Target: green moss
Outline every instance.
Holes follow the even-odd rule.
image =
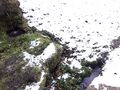
[[[90,75],[92,71],[92,69],[88,67],[83,66],[81,69],[82,73],[81,71],[81,78],[84,79],[86,77],[90,76]]]
[[[61,62],[61,56],[62,50],[63,50],[61,46],[55,43],[54,44],[56,49],[56,53],[53,54],[52,57],[51,57],[47,60],[46,60],[45,65],[44,69],[45,67],[45,72],[47,72],[47,74],[43,81],[41,85],[42,87],[42,89],[40,90],[46,90],[46,88],[48,88],[52,81],[56,78],[57,78],[57,74],[56,74],[58,67],[57,69],[58,66]]]
[[[0,55],[3,57],[0,57],[5,59],[6,57],[6,59],[10,57],[10,56],[14,54],[19,53],[24,50],[25,50],[32,54],[38,54],[38,51],[40,54],[40,50],[42,52],[51,41],[48,37],[44,37],[39,33],[26,33],[28,34],[24,34],[19,36],[15,38],[7,38],[9,37],[5,34],[2,35],[4,36],[0,36],[4,39],[1,39],[0,48],[0,53],[1,51]],[[30,46],[30,42],[37,39],[38,37],[40,41],[41,42],[39,46],[36,47],[31,49],[29,48]]]
[[[74,90],[80,90],[80,85],[79,87],[80,83],[79,81],[82,81],[76,78],[70,77],[66,78],[68,79],[61,78],[61,79],[57,81],[59,87],[63,90],[71,90],[69,89]]]
[[[69,89],[76,90],[80,90],[80,85],[85,77],[89,76],[91,73],[92,69],[88,67],[83,67],[80,69],[74,67],[72,68],[68,65],[64,63],[60,63],[62,64],[59,64],[59,69],[60,67],[59,73],[60,77],[59,75],[59,79],[56,79],[57,86],[61,88],[63,90],[71,90]],[[66,74],[67,74],[68,74],[68,77],[67,78],[61,77]]]
[[[28,26],[27,21],[27,20],[23,18],[22,14],[22,10],[19,7],[19,2],[18,4],[17,0],[1,0],[0,3],[2,2],[2,4],[0,4],[1,11],[0,12],[0,90],[21,90],[26,87],[25,86],[25,85],[30,84],[34,82],[38,82],[40,80],[41,72],[41,68],[37,67],[29,67],[31,66],[26,67],[24,66],[28,63],[24,61],[21,53],[23,52],[21,51],[26,51],[31,54],[37,55],[42,53],[45,48],[52,42],[55,42],[54,37],[53,35],[47,32],[41,33],[43,32],[38,32],[38,31]],[[50,58],[49,62],[44,62],[47,63],[45,68],[48,68],[48,71],[46,71],[50,76],[54,75],[52,73],[55,69],[58,64],[61,60],[62,47],[55,43],[56,50],[57,54],[56,52],[51,59]],[[8,35],[8,31],[16,29],[14,28],[17,27],[26,32],[25,34],[19,35],[15,37],[10,37],[10,35]],[[39,45],[34,47],[35,48],[30,48],[30,42],[35,40],[37,39],[41,42],[40,43]],[[43,82],[45,84],[41,85],[45,87],[47,76]],[[1,10],[4,9],[6,10]],[[24,69],[22,68],[25,67]]]
[[[61,46],[55,43],[54,43],[56,50],[56,54],[55,52],[49,60],[47,60],[46,64],[49,69],[49,70],[51,73],[54,72],[55,67],[61,62],[61,58],[62,48]]]
[[[32,41],[38,39],[38,41],[41,43],[39,45],[34,47],[35,48],[30,48],[26,50],[31,54],[38,55],[42,53],[45,48],[49,45],[50,42],[51,44],[51,41],[49,37],[45,36],[41,35],[43,34],[37,33],[36,34],[34,33],[35,34],[31,37],[36,37],[30,41]],[[29,45],[30,47],[30,42]],[[35,35],[37,36],[34,36]]]
[[[45,86],[47,79],[46,81],[46,77],[45,76],[43,80],[40,84],[40,90],[45,90],[46,86],[45,88],[46,84]]]
[[[0,63],[0,90],[11,90],[9,89],[14,90],[23,90],[21,89],[26,87],[24,86],[30,84],[34,82],[38,82],[40,80],[41,72],[41,68],[37,67],[38,66],[34,67],[28,67],[30,66],[25,67],[26,64],[26,63],[23,59],[22,61],[22,57],[18,55],[14,55],[14,56],[6,60],[2,61],[2,63]],[[25,68],[23,69],[24,66]]]
[[[79,88],[81,81],[82,81],[81,76],[80,70],[76,68],[72,68],[72,69],[67,65],[62,64],[60,65],[62,74],[61,76],[60,79],[55,80],[57,81],[57,86],[61,88],[63,90],[71,90],[69,89],[76,90],[80,90],[80,86]],[[67,78],[63,78],[62,75],[65,75],[63,74],[68,74],[68,77]]]
[[[40,51],[42,52],[47,46],[51,42],[50,38],[39,33],[28,33],[18,36],[14,38],[10,38],[4,31],[2,32],[1,33],[0,43],[1,41],[0,46],[0,70],[4,72],[0,72],[2,73],[0,74],[4,76],[0,76],[0,89],[9,90],[8,88],[12,88],[10,89],[17,88],[21,88],[21,85],[24,85],[29,84],[33,82],[36,82],[40,80],[41,70],[41,69],[37,67],[38,68],[34,67],[27,67],[24,69],[21,68],[24,67],[26,63],[26,62],[23,61],[23,59],[19,60],[18,64],[14,61],[13,65],[9,64],[8,65],[8,67],[10,67],[14,70],[10,71],[6,71],[7,69],[6,61],[7,63],[10,63],[10,59],[12,61],[13,59],[17,60],[19,59],[15,59],[15,58],[14,54],[15,55],[21,55],[19,54],[23,51],[27,51],[32,54],[38,54],[38,51],[40,54],[39,50]],[[37,39],[38,37],[40,42],[40,43],[41,44],[33,48],[29,48],[30,46],[30,42]],[[13,85],[15,86],[10,86],[8,85]],[[13,56],[14,58],[10,58]],[[23,86],[22,88],[24,88]],[[11,82],[13,83],[10,83]]]
[[[7,78],[2,78],[0,81],[0,88],[1,90],[5,90],[5,83],[7,80]]]

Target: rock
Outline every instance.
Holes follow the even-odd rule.
[[[14,37],[18,36],[22,34],[25,34],[27,32],[23,29],[18,27],[14,27],[13,29],[7,31],[7,33],[10,37]]]
[[[115,87],[103,84],[100,84],[98,88],[98,89],[94,87],[94,85],[88,87],[87,90],[120,90],[120,87]]]
[[[19,7],[19,2],[16,0],[0,0],[0,90],[22,90],[26,88],[28,86],[26,85],[31,85],[34,83],[38,83],[39,88],[46,87],[46,85],[50,85],[54,76],[55,76],[54,71],[61,60],[62,47],[61,47],[60,43],[57,42],[57,39],[55,39],[54,35],[51,34],[47,32],[47,33],[38,32],[38,30],[33,30],[33,28],[29,27],[27,23],[26,19],[23,18],[22,11]],[[29,60],[24,60],[25,56],[24,58],[23,52],[26,52],[34,56],[32,59],[32,61],[36,60],[33,58],[42,54],[43,55],[44,50],[48,47],[50,43],[54,43],[56,51],[51,57],[47,58],[47,60],[43,59],[43,60],[39,58],[39,62],[41,63],[41,66],[37,66],[35,63],[34,66],[31,66],[27,63],[29,63]],[[38,40],[37,41],[40,43],[31,47],[31,42]],[[45,79],[49,77],[46,75],[50,75],[49,80],[47,80]],[[49,53],[51,53],[50,50]],[[44,75],[43,73],[44,71]]]

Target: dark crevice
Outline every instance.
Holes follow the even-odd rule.
[[[26,32],[23,28],[17,27],[13,27],[13,28],[7,31],[7,35],[10,37],[16,37],[20,35],[27,33]]]

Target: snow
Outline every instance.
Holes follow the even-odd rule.
[[[70,76],[68,75],[70,74],[67,73],[63,74],[63,75],[58,77],[58,79],[64,78],[65,79],[66,79]]]
[[[105,88],[104,86],[103,90],[107,90],[106,86]]]
[[[80,62],[76,61],[78,60],[73,60],[70,65],[71,68],[75,67],[76,68],[80,69],[81,67]]]
[[[50,45],[46,48],[45,49],[41,55],[41,56],[43,60],[46,59],[50,58],[52,55],[56,53],[56,49],[54,43],[50,43]]]
[[[32,85],[27,85],[24,90],[39,90],[40,89],[40,85],[44,79],[45,72],[43,70],[41,73],[41,77],[39,82],[31,84]]]
[[[67,73],[63,75],[62,78],[66,79],[66,77],[67,79],[69,75]]]
[[[40,87],[38,83],[35,83],[31,85],[27,85],[24,90],[39,90]]]
[[[55,90],[55,87],[53,86],[49,89],[51,90]]]
[[[42,82],[44,79],[45,72],[43,71],[42,70],[41,78],[39,83],[43,83]]]
[[[108,57],[112,60],[107,61],[107,62],[103,70],[104,70],[103,75],[96,78],[95,78],[91,84],[91,85],[95,85],[96,88],[98,88],[98,85],[102,83],[102,84],[106,84],[107,85],[119,87],[120,85],[120,70],[119,72],[120,64],[120,48],[117,49],[110,53],[110,57]]]
[[[54,43],[50,43],[45,49],[41,55],[37,55],[37,56],[29,54],[28,52],[23,52],[24,58],[24,60],[27,60],[28,62],[26,66],[37,66],[41,67],[42,66],[42,62],[43,63],[48,59],[51,57],[52,57],[52,55],[56,53],[56,49]]]
[[[40,40],[38,39],[31,41],[30,44],[30,48],[33,48],[39,45],[40,44]]]
[[[47,30],[50,32],[54,33],[56,36],[61,37],[63,42],[70,42],[68,45],[71,47],[77,47],[77,50],[83,50],[81,49],[87,50],[83,53],[78,53],[78,54],[77,58],[80,59],[84,57],[88,60],[90,61],[94,61],[99,53],[95,53],[95,52],[92,48],[92,47],[97,46],[99,51],[100,49],[102,53],[103,52],[106,51],[110,51],[110,48],[103,49],[102,46],[107,45],[109,46],[112,40],[120,35],[120,0],[18,0],[22,3],[20,7],[24,9],[24,11],[28,12],[28,13],[23,15],[28,19],[30,19],[29,21],[29,25],[31,26],[35,26],[40,30]],[[120,57],[119,52],[120,54],[120,50],[119,48],[115,50],[110,52],[109,60],[107,62],[104,68],[103,75],[104,76],[100,76],[95,79],[94,80],[91,85],[95,85],[97,87],[100,83],[109,85],[114,86],[120,86],[120,70],[119,72],[120,64],[119,66],[120,61]],[[80,67],[79,63],[75,60],[71,60],[73,61],[71,67],[76,66],[76,67]],[[91,52],[94,56],[94,57],[90,59],[88,57]],[[34,16],[32,17],[34,18],[27,17],[30,15]],[[72,36],[75,36],[75,39],[71,39]],[[99,42],[95,45],[92,45],[97,42]],[[36,11],[31,11],[31,9],[33,9]],[[40,26],[39,23],[43,23]],[[42,56],[44,56],[43,53]]]

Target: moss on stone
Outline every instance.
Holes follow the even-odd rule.
[[[63,50],[61,46],[58,44],[54,43],[56,49],[56,53],[53,54],[52,57],[47,60],[46,65],[48,68],[50,73],[53,73],[58,64],[61,62],[61,58],[62,50]]]
[[[44,37],[39,33],[26,33],[28,34],[24,34],[19,36],[15,38],[8,38],[8,37],[5,33],[5,36],[3,33],[3,37],[1,37],[5,39],[1,40],[0,47],[0,51],[1,59],[5,59],[6,57],[6,59],[10,57],[11,55],[19,53],[22,51],[26,51],[25,50],[29,52],[31,54],[40,54],[40,52],[42,52],[47,46],[51,41],[49,38],[50,37]],[[37,39],[35,38],[39,38],[40,42],[41,42],[40,45],[34,48],[30,49],[29,46],[30,48],[30,43],[31,41]]]
[[[56,77],[55,76],[55,74],[54,70],[57,70],[57,65],[61,62],[61,58],[62,48],[58,43],[57,45],[57,39],[54,38],[54,36],[46,31],[44,32],[45,31],[40,32],[28,26],[27,21],[22,15],[22,11],[19,7],[19,2],[16,0],[0,0],[0,90],[21,90],[25,88],[25,86],[34,82],[38,82],[40,79],[42,69],[41,68],[36,66],[34,67],[26,66],[27,62],[23,60],[22,52],[25,51],[29,53],[34,55],[38,55],[42,53],[43,51],[51,42],[55,42],[54,44],[56,48],[56,53],[50,58],[45,63],[46,66],[43,68],[46,68],[45,72],[47,72],[51,77],[46,77],[43,82],[44,84],[42,85],[43,87],[47,85],[46,83],[48,82],[51,82],[52,77]],[[40,43],[39,45],[34,47],[35,48],[30,48],[30,42],[35,40],[37,39],[41,42]],[[10,33],[13,31],[18,31],[20,30],[24,31],[24,33],[12,36]],[[16,34],[16,32],[13,32],[13,34]],[[47,80],[47,78],[50,80],[50,81]],[[15,29],[17,28],[18,30]]]
[[[33,36],[30,36],[35,38],[30,41],[32,41],[38,39],[38,41],[41,43],[39,45],[34,47],[35,48],[30,48],[26,50],[31,54],[37,55],[41,54],[46,47],[52,42],[49,37],[43,35],[39,33],[33,33]],[[30,43],[29,44],[30,46]]]
[[[10,58],[3,61],[0,61],[1,62],[0,65],[0,74],[1,72],[0,77],[0,90],[11,90],[9,89],[13,90],[17,90],[21,88],[22,89],[23,87],[24,89],[26,84],[30,84],[34,82],[36,82],[40,80],[41,70],[39,67],[29,67],[29,66],[25,68],[23,68],[26,64],[26,62],[22,60],[22,57],[18,55],[15,55]]]
[[[40,86],[41,86],[40,90],[45,90],[50,88],[52,86],[50,86],[52,82],[52,81],[56,79],[58,75],[57,74],[57,70],[58,72],[59,65],[61,62],[61,55],[63,50],[61,46],[59,44],[55,43],[54,43],[56,51],[57,52],[53,54],[52,57],[48,58],[46,62],[44,63],[45,65],[44,69],[45,69],[46,74],[43,81],[42,82]]]

